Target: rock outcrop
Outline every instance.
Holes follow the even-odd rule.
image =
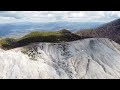
[[[90,39],[86,39],[69,42],[57,43],[38,43],[30,45],[25,47],[8,50],[6,51],[1,49],[0,52],[0,77],[1,79],[5,78],[14,79],[18,78],[19,79],[46,79],[115,79],[120,78],[120,45],[113,41],[109,39],[103,38],[88,38]]]

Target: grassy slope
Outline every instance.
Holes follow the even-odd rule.
[[[81,37],[70,32],[71,31],[65,30],[59,30],[61,31],[51,32],[31,32],[31,33],[26,35],[21,38],[18,39],[8,38],[0,40],[0,44],[3,49],[10,49],[23,46],[28,45],[35,42],[49,42],[54,43],[65,42],[77,40],[85,38],[88,38],[86,37]]]

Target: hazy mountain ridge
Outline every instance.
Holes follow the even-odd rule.
[[[82,36],[80,35],[85,36],[87,36],[95,38],[108,38],[114,41],[115,41],[120,44],[120,19],[118,19],[113,21],[112,21],[108,23],[104,24],[103,25],[99,27],[94,29],[90,29],[81,31],[77,31],[76,34]]]

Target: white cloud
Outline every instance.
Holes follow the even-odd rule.
[[[1,17],[0,15],[0,23],[10,23],[17,22],[16,18],[12,17]]]
[[[5,23],[20,22],[46,22],[61,21],[74,21],[78,22],[76,21],[85,22],[102,22],[100,21],[106,22],[116,19],[120,17],[120,11],[0,11],[0,23]]]

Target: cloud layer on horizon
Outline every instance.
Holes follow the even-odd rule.
[[[0,23],[7,23],[22,22],[51,22],[62,21],[77,22],[108,22],[118,18],[120,18],[120,11],[0,11]]]

